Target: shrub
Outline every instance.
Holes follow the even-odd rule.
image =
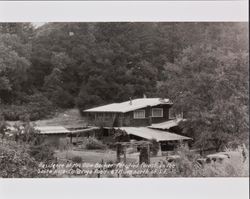
[[[78,156],[74,156],[72,159],[73,164],[74,163],[79,163],[77,164],[82,163],[82,157]]]
[[[89,137],[86,142],[86,149],[91,149],[89,150],[96,149],[106,149],[106,145],[105,145],[100,141],[93,137]]]
[[[68,138],[59,138],[58,148],[60,151],[69,150],[71,147],[70,138],[66,137]]]
[[[54,152],[52,147],[48,145],[42,144],[40,145],[34,145],[29,147],[29,152],[30,156],[32,156],[36,161],[41,162],[52,162],[54,159]]]
[[[25,147],[19,145],[15,142],[11,143],[12,142],[10,142],[3,144],[2,142],[0,145],[0,157],[1,155],[0,162],[0,177],[7,178],[35,177],[39,177],[38,170],[38,164],[35,160],[35,159],[30,156]]]
[[[154,139],[152,139],[151,142],[152,145],[150,146],[150,150],[153,156],[156,156],[159,150],[159,143]]]
[[[180,177],[196,177],[200,176],[199,172],[201,172],[201,168],[196,166],[198,166],[197,160],[199,156],[186,148],[182,146],[179,146],[181,147],[177,149],[177,153],[181,157],[177,159],[175,163],[176,167],[176,175]]]
[[[25,143],[24,145],[27,146],[27,153],[37,161],[40,162],[48,162],[54,160],[54,146],[50,145],[45,142],[45,138],[46,136],[39,134],[38,135],[38,131],[34,129],[34,127],[30,125],[29,121],[27,121],[22,124],[17,125],[15,126],[16,130],[15,135],[17,143],[17,144],[21,142],[22,144]]]

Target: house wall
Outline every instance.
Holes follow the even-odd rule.
[[[59,146],[59,142],[61,138],[66,138],[67,136],[67,134],[49,134],[45,136],[45,143],[50,144],[55,147],[57,148]]]
[[[163,117],[152,117],[151,123],[159,123],[169,120],[169,110],[171,107],[171,105],[159,105],[151,108],[163,108]]]
[[[145,118],[141,119],[135,119],[134,116],[134,111],[129,112],[125,113],[85,113],[85,117],[88,124],[89,125],[102,126],[109,127],[130,126],[148,126],[152,124],[153,123],[158,123],[163,122],[169,120],[169,108],[172,106],[167,104],[165,105],[160,105],[152,107],[149,106],[145,108],[139,109],[137,110],[145,110]],[[152,108],[163,108],[163,117],[151,117],[152,115]]]
[[[117,118],[119,114],[120,113],[109,113],[105,112],[107,113],[84,113],[83,117],[86,122],[88,126],[92,126],[107,127],[113,127],[115,125],[116,127],[115,123],[117,123]]]
[[[169,108],[172,106],[168,105],[157,105],[159,106],[149,107],[151,106],[141,109],[137,109],[140,110],[145,110],[145,118],[141,119],[135,119],[134,116],[134,111],[128,112],[122,115],[119,119],[119,126],[148,126],[152,124],[153,123],[158,123],[163,122],[169,120]],[[152,117],[152,108],[163,108],[163,117]]]

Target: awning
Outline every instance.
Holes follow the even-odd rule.
[[[147,126],[150,128],[159,129],[169,129],[173,127],[178,126],[178,125],[181,121],[185,121],[185,119],[183,119],[179,118],[179,119],[170,120],[165,122],[153,124],[151,126]]]
[[[74,130],[70,130],[62,126],[36,126],[35,129],[39,131],[40,134],[48,134],[46,135],[51,134],[78,134],[94,130],[99,129],[99,127],[88,127],[81,129]]]
[[[87,132],[95,130],[100,129],[100,127],[89,127],[85,128],[76,130],[71,130],[71,133],[74,134],[78,134]]]
[[[188,140],[193,139],[188,137],[179,135],[177,134],[164,131],[153,129],[146,127],[116,127],[113,129],[119,129],[124,131],[128,134],[130,135],[134,135],[149,140],[154,139],[157,141],[171,141],[184,140]]]
[[[64,127],[62,126],[37,126],[33,128],[37,129],[36,130],[40,131],[40,134],[68,134],[72,132],[70,131]]]

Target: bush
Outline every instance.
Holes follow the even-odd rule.
[[[22,124],[16,125],[14,126],[16,130],[15,131],[14,136],[17,138],[15,139],[17,144],[23,144],[27,149],[27,153],[38,162],[47,162],[52,161],[55,159],[53,155],[54,155],[54,146],[47,144],[45,141],[46,136],[39,134],[38,133],[38,132],[34,127],[30,125],[29,121],[27,121]]]
[[[25,117],[28,115],[30,120],[36,120],[40,119],[45,118],[52,114],[54,110],[52,103],[45,97],[41,94],[34,94],[34,95],[26,97],[23,104],[19,105],[0,105],[0,111],[6,120],[15,121]]]
[[[159,150],[159,143],[154,139],[152,139],[151,142],[152,145],[150,146],[150,150],[153,156],[156,156]]]
[[[30,156],[25,147],[19,145],[15,142],[11,143],[12,142],[10,142],[3,144],[2,142],[0,145],[0,156],[1,154],[0,163],[0,177],[7,178],[38,177],[40,177],[38,173],[38,164],[35,160],[35,159]]]
[[[91,149],[89,150],[96,149],[106,149],[106,145],[104,144],[100,141],[95,138],[91,137],[89,137],[86,142],[86,149]]]
[[[36,161],[41,162],[52,162],[54,159],[54,152],[52,147],[48,145],[42,144],[40,145],[36,145],[30,146],[29,151],[30,156],[32,156]]]
[[[74,163],[78,163],[76,164],[82,163],[82,157],[78,156],[74,156],[72,159],[73,164]]]
[[[71,147],[70,138],[66,137],[68,138],[59,138],[58,148],[60,151],[69,150]]]

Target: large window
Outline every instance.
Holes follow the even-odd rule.
[[[134,119],[141,119],[145,118],[145,110],[135,110],[134,113]]]
[[[152,108],[152,117],[163,117],[163,109],[161,108]]]

